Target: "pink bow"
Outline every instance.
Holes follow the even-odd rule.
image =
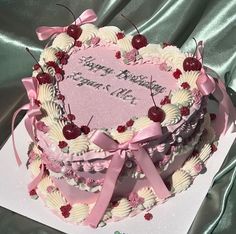
[[[203,95],[207,95],[212,94],[216,98],[219,103],[219,108],[216,120],[213,124],[214,128],[216,132],[217,136],[224,135],[227,131],[229,127],[230,124],[235,122],[236,118],[236,112],[232,102],[230,98],[227,93],[224,83],[219,79],[215,81],[211,76],[206,73],[206,70],[211,71],[213,71],[209,68],[205,66],[205,70],[202,66],[201,73],[196,82],[197,85],[199,90],[201,91]],[[196,57],[198,60],[202,60],[202,52],[204,48],[204,44],[201,40],[198,44],[197,50]]]
[[[28,97],[30,101],[31,102],[27,104],[18,109],[14,114],[12,120],[12,135],[13,147],[15,155],[16,160],[18,165],[20,166],[22,162],[21,162],[20,158],[16,149],[14,134],[14,126],[15,120],[20,111],[24,110],[28,110],[26,119],[25,120],[25,126],[29,134],[33,141],[35,140],[35,136],[34,127],[33,127],[35,123],[35,116],[40,115],[41,113],[40,109],[35,103],[35,99],[37,99],[37,88],[38,84],[36,78],[31,77],[27,78],[21,79],[26,89]]]
[[[103,132],[99,131],[96,132],[91,139],[92,142],[104,150],[109,152],[113,154],[109,167],[108,167],[103,186],[95,205],[92,210],[90,214],[87,218],[85,222],[92,227],[96,227],[102,218],[108,206],[113,194],[118,177],[124,165],[125,161],[128,156],[128,151],[132,154],[138,166],[140,167],[152,186],[158,198],[163,199],[171,195],[168,190],[150,157],[146,151],[141,144],[159,138],[162,134],[161,126],[160,123],[154,123],[146,128],[140,131],[129,141],[123,144],[118,143]]]
[[[64,32],[66,31],[69,25],[68,26],[62,27],[59,26],[53,27],[42,26],[37,28],[36,30],[36,34],[37,34],[39,40],[45,40],[52,36],[52,35]],[[88,9],[84,11],[72,24],[81,25],[87,23],[91,23],[97,20],[97,17],[95,13],[92,9]]]

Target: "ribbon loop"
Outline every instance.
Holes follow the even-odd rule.
[[[205,66],[205,70],[202,65],[201,73],[197,79],[196,83],[198,88],[201,92],[203,95],[207,95],[211,94],[215,97],[219,104],[219,107],[216,119],[213,123],[213,126],[217,136],[218,137],[225,134],[233,122],[235,129],[236,112],[235,108],[230,98],[227,93],[224,83],[219,79],[218,78],[216,83],[215,79],[206,73],[207,70],[211,72],[214,72],[210,68]],[[202,61],[202,54],[204,49],[204,45],[202,41],[200,41],[197,46],[196,57],[198,60]],[[219,77],[218,74],[217,77]]]
[[[69,26],[70,25],[63,27],[58,26],[54,27],[52,27],[42,26],[37,28],[36,31],[37,36],[39,40],[46,40],[55,34],[58,34],[66,31]],[[73,24],[80,25],[88,23],[91,23],[97,20],[97,17],[95,13],[92,9],[87,9],[73,22],[71,23]]]
[[[146,128],[140,131],[130,140],[122,144],[118,143],[103,132],[99,131],[95,133],[91,139],[93,143],[97,145],[101,148],[113,154],[109,167],[108,167],[103,186],[95,205],[92,210],[90,214],[87,218],[85,222],[92,227],[96,227],[102,218],[108,206],[113,194],[117,180],[125,162],[126,158],[130,156],[126,153],[131,152],[137,164],[142,170],[148,180],[153,188],[156,194],[159,198],[163,199],[171,195],[168,190],[151,159],[145,149],[143,148],[141,143],[147,142],[152,139],[158,139],[162,134],[161,127],[160,123],[154,123]]]
[[[16,118],[19,113],[23,110],[27,110],[27,116],[25,120],[25,126],[28,133],[34,142],[35,135],[34,132],[35,117],[41,114],[41,112],[40,107],[39,107],[35,104],[35,100],[37,97],[38,88],[38,84],[36,79],[32,77],[28,77],[28,78],[21,79],[23,83],[27,92],[27,94],[29,99],[29,103],[23,106],[16,111],[13,116],[12,121],[12,137],[13,147],[17,164],[18,164],[19,167],[22,163],[21,161],[18,153],[16,147],[14,135],[14,127]]]

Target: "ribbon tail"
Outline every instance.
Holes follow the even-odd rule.
[[[236,117],[236,111],[234,106],[231,100],[226,91],[226,89],[223,82],[221,80],[218,80],[217,84],[216,82],[216,89],[214,93],[213,92],[214,97],[218,100],[219,104],[219,108],[215,123],[213,123],[214,128],[217,136],[224,135],[227,131],[230,126],[230,124],[235,123]]]
[[[144,149],[140,147],[137,151],[132,151],[134,152],[134,156],[136,160],[138,165],[139,165],[146,177],[150,183],[152,187],[155,192],[156,196],[161,199],[164,199],[170,196],[171,194],[169,190],[167,188],[163,180],[157,170],[151,159],[145,150],[146,149]]]
[[[29,108],[29,104],[27,104],[23,106],[16,111],[13,115],[11,128],[12,138],[13,148],[15,156],[16,161],[19,167],[22,163],[22,162],[16,148],[14,133],[14,131],[15,121],[18,114],[23,110],[28,110]]]
[[[33,180],[28,186],[28,190],[29,192],[33,190],[34,189],[36,189],[42,178],[44,174],[44,164],[41,164],[41,168],[40,172]]]
[[[105,213],[113,194],[115,187],[117,179],[123,167],[125,161],[125,157],[121,157],[119,153],[117,151],[113,156],[106,174],[103,186],[101,191],[95,204],[95,205],[89,215],[85,221],[86,224],[89,225],[94,228],[97,227],[97,226]]]

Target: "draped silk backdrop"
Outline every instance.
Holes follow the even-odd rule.
[[[197,41],[201,40],[205,41],[204,64],[215,70],[222,79],[227,75],[228,90],[234,102],[236,102],[236,97],[233,89],[236,89],[236,0],[72,0],[68,1],[38,0],[0,0],[0,127],[0,146],[10,134],[11,117],[15,109],[25,102],[26,98],[24,90],[21,84],[21,78],[31,75],[31,68],[34,63],[32,59],[24,50],[27,45],[37,58],[46,42],[39,42],[34,32],[36,27],[44,25],[51,26],[64,26],[70,24],[73,20],[70,14],[64,9],[55,5],[57,3],[65,4],[72,9],[76,16],[80,15],[86,8],[92,8],[98,15],[97,26],[116,25],[127,33],[136,34],[134,28],[120,16],[121,12],[134,22],[139,29],[152,43],[167,42],[178,46],[184,51],[194,51],[195,45],[191,38],[195,37]],[[216,177],[213,185],[203,203],[189,231],[190,234],[209,233],[235,233],[236,227],[236,187],[235,183],[236,169],[236,147],[234,146],[230,151],[225,162]],[[58,232],[0,207],[0,227],[1,233],[58,233]]]

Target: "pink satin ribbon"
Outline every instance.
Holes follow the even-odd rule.
[[[62,27],[59,26],[53,27],[42,26],[37,28],[36,30],[36,34],[37,34],[39,40],[45,40],[52,36],[52,35],[64,32],[66,31],[69,25],[68,26]],[[84,11],[72,24],[81,25],[87,23],[91,23],[97,20],[97,17],[95,13],[92,9],[88,9]]]
[[[99,131],[96,132],[91,139],[92,142],[104,150],[112,153],[113,155],[105,177],[104,183],[95,205],[86,220],[85,223],[93,227],[97,227],[105,212],[110,202],[115,188],[116,182],[123,167],[126,159],[128,156],[127,152],[131,152],[138,166],[140,167],[153,188],[158,198],[163,199],[171,195],[157,170],[146,150],[140,145],[154,139],[158,139],[162,134],[161,126],[160,123],[153,123],[152,125],[140,131],[129,141],[125,143],[121,144],[118,143],[103,132]]]
[[[227,93],[224,83],[219,79],[216,82],[211,76],[206,73],[207,70],[212,71],[210,68],[206,67],[205,66],[205,70],[202,66],[201,73],[196,82],[197,85],[199,90],[201,91],[203,95],[207,95],[212,94],[216,98],[219,103],[219,108],[218,113],[216,119],[213,124],[216,134],[218,137],[225,134],[230,126],[230,124],[235,122],[236,118],[236,111],[234,106],[230,98]],[[198,44],[197,50],[196,57],[198,60],[202,61],[202,52],[204,48],[204,44],[201,40]]]
[[[15,142],[14,131],[15,120],[20,111],[25,110],[27,110],[27,116],[25,120],[25,126],[29,134],[33,141],[35,140],[35,134],[34,130],[35,118],[36,116],[41,114],[40,107],[38,107],[35,103],[35,99],[37,99],[37,88],[38,84],[36,78],[31,77],[27,78],[21,79],[26,89],[28,97],[30,101],[31,102],[27,104],[18,109],[14,114],[12,120],[12,136],[13,148],[18,166],[20,166],[22,163],[20,159],[19,155],[17,151]]]

